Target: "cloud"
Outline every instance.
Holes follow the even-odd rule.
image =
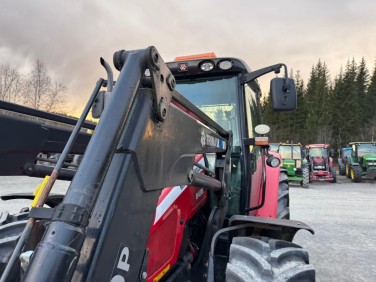
[[[43,61],[56,77],[60,77],[69,89],[72,110],[77,110],[85,103],[97,79],[105,74],[98,61],[101,55],[112,64],[112,53],[120,49],[140,49],[151,45],[155,45],[166,61],[171,60],[176,56],[213,51],[220,56],[233,56],[243,58],[254,69],[280,62],[287,63],[289,68],[300,71],[306,80],[311,68],[320,58],[327,63],[333,77],[348,58],[360,58],[364,56],[367,62],[373,65],[375,47],[376,19],[373,14],[376,9],[376,2],[371,0],[355,1],[348,0],[320,1],[301,1],[297,0],[275,1],[270,0],[258,1],[251,0],[231,1],[202,1],[143,0],[139,1],[101,1],[45,0],[21,1],[3,0],[0,12],[0,60],[19,65],[26,65],[38,58]]]

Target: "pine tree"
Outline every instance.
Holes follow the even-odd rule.
[[[298,71],[295,76],[295,82],[297,94],[297,109],[294,115],[294,141],[302,143],[306,142],[305,137],[305,123],[307,112],[305,98],[305,93],[304,82],[301,77],[299,71]]]
[[[369,130],[368,131],[369,133],[368,140],[375,141],[376,139],[376,61],[375,63],[373,73],[371,77],[369,86],[368,86],[366,99],[368,107],[369,115],[370,116],[366,124],[367,124]]]
[[[353,141],[360,141],[361,137],[361,115],[360,100],[357,91],[356,82],[357,72],[357,68],[354,58],[352,61],[347,63],[343,81],[344,85],[344,98],[343,102],[346,110],[344,113],[345,122],[344,123],[346,135],[346,143]]]
[[[307,143],[328,143],[330,140],[331,133],[329,125],[329,111],[330,107],[329,102],[329,91],[330,87],[329,80],[329,72],[327,66],[319,60],[316,66],[313,67],[311,73],[307,86],[306,96],[307,114],[306,122],[307,136]]]
[[[344,91],[343,74],[342,67],[339,74],[334,80],[333,86],[330,92],[330,103],[332,107],[331,115],[330,120],[330,125],[332,132],[332,139],[331,143],[332,147],[337,149],[345,146],[344,133],[344,114],[346,111],[345,104],[341,102],[345,97],[346,92]]]
[[[371,114],[371,110],[367,103],[367,89],[369,81],[369,75],[365,60],[363,57],[362,59],[359,66],[357,71],[356,84],[356,88],[359,101],[359,109],[360,107],[359,116],[362,127],[362,131],[360,132],[361,136],[361,139],[364,141],[368,139],[368,134],[367,125],[366,127],[367,122],[371,117],[370,112]]]

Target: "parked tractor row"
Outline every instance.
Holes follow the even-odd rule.
[[[309,183],[316,181],[326,181],[334,183],[336,182],[336,171],[333,165],[333,156],[329,144],[311,144],[303,146],[299,143],[295,144],[285,143],[278,143],[280,144],[273,143],[270,147],[272,151],[278,152],[281,156],[282,162],[281,166],[287,174],[289,182],[300,182],[300,185],[305,188],[309,188]]]
[[[351,142],[348,146],[341,149],[340,155],[338,159],[339,171],[340,175],[345,175],[349,178],[354,182],[361,182],[363,177],[371,178],[376,179],[376,142]]]

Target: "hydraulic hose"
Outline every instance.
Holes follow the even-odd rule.
[[[107,91],[110,92],[112,91],[113,87],[113,73],[111,68],[109,64],[101,57],[100,60],[101,65],[104,67],[107,73]]]

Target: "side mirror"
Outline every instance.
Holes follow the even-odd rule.
[[[273,110],[278,111],[292,111],[296,110],[297,106],[297,96],[296,92],[295,83],[293,79],[289,78],[273,78],[271,81],[270,88],[271,102]]]

